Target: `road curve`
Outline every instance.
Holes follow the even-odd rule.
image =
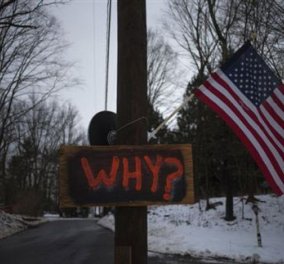
[[[105,264],[113,264],[113,233],[97,225],[94,220],[66,220],[64,221],[56,221],[47,223],[40,226],[15,235],[2,240],[0,240],[0,263],[4,264],[82,264],[96,263]]]
[[[98,225],[95,220],[84,219],[70,220],[63,220],[50,222],[17,234],[7,238],[0,240],[0,263],[3,264],[114,264],[114,233]],[[148,264],[196,264],[203,263],[195,259],[166,255],[152,256],[152,253],[148,260]]]

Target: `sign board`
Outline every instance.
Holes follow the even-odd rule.
[[[144,146],[62,146],[60,150],[59,196],[60,202],[60,207],[89,206],[99,205],[110,206],[132,206],[137,205],[194,203],[192,158],[191,149],[191,145],[146,145]]]

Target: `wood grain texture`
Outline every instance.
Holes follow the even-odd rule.
[[[194,186],[192,156],[191,145],[187,144],[181,145],[163,145],[99,146],[61,146],[59,154],[59,193],[60,207],[93,206],[99,205],[106,206],[136,206],[155,205],[178,204],[190,204],[194,203]],[[112,161],[114,155],[119,161],[119,166],[117,170],[117,176],[114,184],[108,187],[103,184],[93,187],[89,183],[80,164],[83,156],[90,164],[90,169],[93,174],[93,179],[97,178],[98,173],[100,169],[104,169],[108,177],[111,169]],[[168,176],[174,173],[175,169],[174,165],[166,163],[171,156],[183,164],[183,181],[185,185],[185,194],[179,194],[183,190],[181,178],[175,180],[175,182],[172,186],[171,195],[176,195],[168,201],[162,198]],[[153,174],[147,165],[144,157],[147,156],[154,166],[158,154],[163,161],[159,174],[157,192],[152,192],[149,190],[151,185],[153,188]],[[134,157],[136,157],[141,167],[141,184],[140,189],[136,190],[137,186],[137,179],[130,174],[137,169],[137,164]],[[124,174],[128,169],[130,177],[128,182],[129,186],[123,187],[122,182],[124,179]],[[125,170],[125,163],[130,167]],[[126,197],[130,193],[130,198]]]

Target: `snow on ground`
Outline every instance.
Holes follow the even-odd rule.
[[[26,229],[27,226],[21,221],[21,217],[13,215],[8,214],[0,210],[0,239],[6,237],[15,233],[23,230]]]
[[[3,212],[5,211],[0,210],[0,239],[4,238],[13,234],[24,230],[28,228],[36,226],[45,222],[46,222],[44,219],[40,218],[26,216],[18,215],[14,215]]]
[[[208,211],[204,210],[205,204],[163,206],[149,207],[148,212],[148,247],[150,251],[162,253],[189,255],[196,257],[210,258],[226,258],[245,263],[280,263],[284,264],[284,195],[280,197],[276,197],[272,195],[264,195],[256,197],[263,202],[257,203],[260,209],[259,216],[260,227],[262,239],[262,247],[258,247],[257,242],[255,216],[251,208],[251,204],[246,204],[242,203],[240,198],[234,198],[234,212],[237,219],[229,223],[224,220],[224,208],[225,200],[222,198],[210,199],[211,203],[222,201],[223,205],[216,206],[216,210],[212,209]],[[0,239],[45,221],[59,220],[59,215],[47,215],[42,219],[34,219],[21,216],[7,214],[0,210]],[[113,215],[108,215],[99,221],[100,224],[113,230],[114,228],[114,219]]]
[[[204,210],[205,204],[201,205],[202,210],[199,209],[199,204],[189,205],[177,205],[169,206],[149,207],[148,214],[148,246],[149,250],[161,253],[187,254],[195,257],[214,258],[228,258],[238,262],[249,263],[284,263],[284,195],[280,197],[276,197],[272,195],[256,196],[259,200],[264,201],[257,203],[260,209],[259,216],[260,229],[262,240],[262,247],[258,247],[256,231],[255,216],[251,208],[251,204],[242,203],[240,198],[234,198],[234,213],[237,219],[229,223],[224,220],[225,212],[225,200],[222,198],[209,200],[212,202],[222,201],[223,205],[217,206],[216,210],[212,209],[208,211]],[[114,229],[114,218],[112,214],[100,219],[99,223],[107,228]]]

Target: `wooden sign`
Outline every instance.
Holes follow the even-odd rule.
[[[59,198],[61,207],[88,206],[98,205],[119,206],[182,203],[193,203],[194,201],[191,145],[147,145],[143,146],[62,146],[60,152]]]

